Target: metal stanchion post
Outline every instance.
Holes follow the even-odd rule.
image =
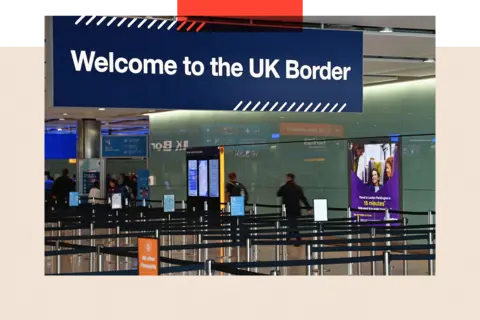
[[[205,263],[205,275],[208,276],[212,276],[213,274],[212,265],[214,261],[212,260],[206,260]]]
[[[270,271],[270,275],[274,276],[278,276],[279,275],[279,271],[276,269]]]
[[[202,244],[202,233],[201,226],[200,228],[196,230],[198,230],[198,244]],[[197,252],[198,258],[197,262],[202,262],[202,251],[200,247]],[[199,218],[199,224],[200,226],[202,225],[203,221],[203,217],[201,215]],[[199,270],[198,273],[198,275],[201,275],[201,270]]]
[[[357,216],[356,223],[357,221],[357,238],[359,241],[357,245],[359,247],[361,247],[361,243],[360,241],[361,237],[360,228],[360,216]],[[357,262],[357,275],[361,275],[362,274],[361,267],[361,263],[359,262]],[[361,254],[361,253],[358,249],[357,253],[357,257],[360,258]]]
[[[97,257],[97,270],[98,272],[102,272],[103,270],[103,252],[102,254],[103,245],[97,245],[97,253],[96,251]]]
[[[117,234],[116,243],[116,247],[119,248],[120,246],[120,237],[119,237],[121,232],[120,230],[120,226],[117,225],[116,228],[116,236]],[[116,255],[116,264],[115,262],[116,267],[116,271],[119,271],[120,269],[120,256],[118,255]]]
[[[387,230],[386,238],[390,238],[390,229],[389,229],[391,225],[389,221],[391,220],[390,215],[389,209],[386,209],[385,214],[385,219],[387,222],[386,224]],[[391,244],[390,240],[387,240],[386,242],[386,246],[389,247],[391,246]],[[390,249],[387,250],[390,251]]]
[[[434,276],[434,261],[433,259],[429,259],[428,262],[428,275],[432,276],[433,274]],[[428,236],[428,245],[431,246],[433,245],[433,235],[432,231],[429,231]],[[429,249],[429,254],[433,255],[433,249]]]
[[[90,226],[90,245],[91,247],[95,247],[95,239],[92,238],[93,235],[94,237],[95,232],[93,223],[91,223]],[[94,262],[95,254],[92,252],[91,251],[89,261],[90,267],[89,265],[90,272],[94,272],[94,267],[95,269]]]
[[[427,215],[428,221],[426,222],[430,225],[429,229],[428,238],[428,245],[433,246],[434,243],[433,238],[433,226],[432,228],[433,222],[433,215],[432,211],[428,211],[428,217]],[[435,274],[434,265],[434,260],[430,259],[429,261],[428,259],[428,273],[429,275],[433,275]],[[430,249],[429,250],[429,254],[432,255],[434,254],[434,249],[432,248]]]
[[[408,255],[408,249],[405,247],[408,245],[408,241],[406,239],[407,235],[406,230],[408,222],[408,218],[404,218],[402,219],[403,223],[404,231],[403,237],[404,235],[405,239],[403,242],[404,247],[405,245],[404,251],[404,255]],[[406,276],[408,275],[408,260],[404,259],[403,262],[403,275]]]
[[[282,261],[284,261],[288,260],[288,250],[287,245],[283,245],[282,248]],[[286,219],[286,208],[285,204],[282,204],[281,209],[281,215],[283,219]],[[283,237],[284,240],[286,240],[287,236],[287,231],[286,231],[289,226],[287,223],[284,228]],[[287,267],[283,267],[282,270],[282,275],[287,275]],[[298,230],[296,231],[300,233],[300,230]]]
[[[384,252],[383,259],[383,269],[385,277],[390,275],[390,253],[388,250]]]
[[[252,212],[253,212],[254,221],[254,225],[253,229],[254,231],[253,235],[255,236],[254,241],[256,240],[257,232],[257,208],[256,204],[253,204]],[[253,251],[253,256],[252,260],[253,262],[257,262],[258,260],[258,245],[256,244],[254,244],[252,249]],[[256,272],[258,272],[258,268],[256,267],[254,267],[253,271]]]
[[[372,244],[373,248],[376,244],[374,240],[376,236],[376,230],[373,226],[371,229],[371,234]],[[377,262],[373,261],[371,263],[371,275],[374,276],[376,275],[376,263]],[[371,254],[372,257],[376,256],[376,250],[372,249]]]
[[[172,246],[173,244],[172,234],[171,229],[172,229],[171,222],[171,214],[168,214],[168,246]],[[173,251],[172,250],[168,250],[168,258],[171,259],[172,259],[172,255]]]
[[[312,253],[312,257],[314,260],[318,259],[318,252],[314,249],[318,247],[318,244],[316,243],[318,240],[318,228],[316,222],[314,222],[313,225],[313,230],[312,230],[314,235],[313,239],[314,243],[311,248],[315,251]],[[318,275],[319,271],[319,267],[318,265],[314,265],[313,264],[312,269],[313,274]]]
[[[240,242],[240,219],[241,218],[237,217],[236,222],[236,235],[237,241],[236,239],[237,244],[236,249],[236,254],[237,260],[235,261],[240,262],[241,260],[241,248],[239,244]]]
[[[311,260],[311,246],[312,245],[308,244],[306,246],[306,260],[309,261]],[[312,266],[308,265],[306,267],[306,274],[307,276],[311,276],[311,267]]]
[[[348,263],[347,268],[347,272],[349,276],[352,275],[353,275],[353,263]],[[348,247],[351,247],[352,245],[352,236],[351,231],[347,236],[349,241],[348,243]],[[351,209],[350,206],[347,210],[347,218],[351,219],[352,217],[351,213]],[[348,257],[351,258],[353,257],[353,253],[350,249],[350,251],[348,251]],[[350,232],[352,229],[352,227],[351,220],[348,221],[350,221],[349,228]]]
[[[184,247],[187,243],[186,236],[186,222],[187,220],[185,218],[185,226],[183,230],[182,239],[182,244]],[[182,200],[181,205],[182,212],[185,212],[186,206],[186,204],[184,200]],[[182,249],[182,260],[186,260],[186,249]],[[182,275],[186,275],[188,273],[184,272],[183,271]]]
[[[324,252],[323,250],[324,246],[323,242],[324,238],[323,233],[323,227],[322,223],[319,223],[318,231],[319,235],[320,243],[319,245],[320,249],[320,260],[323,260],[324,258]],[[319,275],[323,276],[324,274],[324,266],[321,262],[318,266]]]
[[[280,261],[280,245],[277,243],[275,246],[275,261]],[[280,230],[279,232],[280,226],[280,221],[276,221],[275,225],[277,237],[277,242],[281,241],[280,240]],[[280,268],[276,267],[276,271],[279,271],[279,269]]]
[[[247,263],[251,262],[251,242],[250,238],[246,238],[245,253],[245,257]],[[247,271],[249,271],[251,270],[249,266],[247,269]]]
[[[61,274],[62,268],[62,266],[61,255],[57,254],[56,257],[56,265],[57,263],[56,270],[57,274]],[[56,243],[57,251],[60,251],[59,239],[58,241],[57,239]]]

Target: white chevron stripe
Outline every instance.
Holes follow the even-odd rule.
[[[118,17],[113,17],[107,24],[107,26],[110,26],[117,18]]]
[[[233,110],[235,111],[242,105],[243,101],[240,101]]]
[[[82,16],[80,17],[76,20],[75,25],[78,25],[85,17],[86,16]]]
[[[296,103],[294,101],[291,106],[287,109],[287,112],[290,112],[293,107],[294,107]]]
[[[129,28],[136,22],[137,18],[135,18],[126,26]]]
[[[341,108],[336,112],[341,113],[343,110],[347,105],[348,104],[344,103]]]
[[[157,21],[158,20],[153,20],[148,26],[147,28],[150,29]]]
[[[269,104],[269,102],[266,102],[266,103],[262,108],[260,111],[264,111]]]
[[[253,108],[251,111],[255,111],[257,107],[262,103],[260,101],[258,102],[257,103]]]
[[[336,108],[338,105],[338,104],[337,102],[334,106],[329,112],[333,112]]]
[[[167,22],[167,20],[163,20],[161,24],[157,27],[157,29],[161,29]]]
[[[123,18],[117,25],[117,27],[120,27],[127,19],[128,18]]]
[[[97,16],[93,16],[87,21],[86,25],[88,26],[96,17]]]
[[[317,110],[321,105],[321,103],[318,103],[318,104],[314,109],[312,112],[316,112]]]
[[[310,103],[304,111],[304,112],[308,112],[308,111],[313,104],[313,103],[314,102]]]
[[[97,22],[97,26],[99,26],[102,22],[103,24],[103,21],[108,17],[105,16],[103,17]]]
[[[287,102],[285,102],[280,108],[278,111],[282,111],[283,109],[287,104]]]
[[[175,25],[177,21],[173,20],[175,21],[171,21],[173,22],[168,26],[167,30],[169,30]]]
[[[269,111],[271,111],[269,112],[273,111],[278,104],[278,102],[274,102],[276,103],[271,107]]]
[[[295,112],[299,112],[303,106],[304,105],[303,101],[300,106],[295,110]]]
[[[144,19],[138,26],[138,28],[141,28],[143,25],[144,24],[146,23],[147,19]]]
[[[329,107],[330,103],[326,103],[328,104],[320,111],[323,112]]]
[[[246,111],[252,102],[250,101],[249,101],[246,106],[242,109],[242,111]]]

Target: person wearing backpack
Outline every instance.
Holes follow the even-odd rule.
[[[245,204],[247,204],[248,200],[248,193],[244,185],[241,183],[237,181],[237,176],[235,172],[230,172],[228,175],[229,180],[226,186],[226,195],[225,199],[226,203],[230,203],[230,197],[235,196],[243,196],[244,198]]]

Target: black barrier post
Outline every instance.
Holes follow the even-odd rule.
[[[186,226],[184,230],[183,229],[182,240],[182,245],[184,245],[184,247],[187,243],[186,236]],[[181,203],[181,208],[183,212],[185,212],[186,206],[185,202],[183,199]],[[186,260],[186,249],[183,249],[182,252],[182,259],[185,260]],[[181,274],[185,275],[188,273],[184,272]],[[186,220],[185,218],[185,226],[186,224],[187,218]]]
[[[116,241],[116,247],[119,248],[120,246],[120,238],[119,236],[121,232],[120,230],[120,226],[118,224],[116,227],[116,233],[117,237],[115,241]],[[115,266],[116,264],[116,271],[119,271],[120,269],[120,256],[118,255],[116,255],[116,261]]]
[[[349,276],[353,275],[353,263],[348,263],[347,268],[347,272]],[[352,208],[348,207],[347,212],[347,218],[350,219],[351,219],[351,209]],[[350,249],[350,251],[348,251],[348,256],[349,258],[353,258],[353,253]],[[349,226],[348,224],[348,229],[351,230],[352,230],[353,225],[351,224],[351,220],[349,220],[350,222]],[[352,235],[350,232],[347,237],[349,239],[347,240],[352,240]],[[351,241],[349,242],[348,243],[348,247],[351,247],[352,245]]]
[[[203,218],[201,215],[199,218],[199,224],[200,228],[196,228],[198,233],[198,244],[202,244],[202,230],[201,226],[203,222]],[[202,251],[200,247],[197,252],[198,257],[198,262],[202,263]],[[201,270],[198,270],[198,275],[201,275]]]
[[[373,228],[372,226],[371,231],[372,247],[375,247],[375,242],[374,240],[376,236],[376,230],[374,226]],[[376,263],[373,259],[371,263],[371,275],[374,276],[376,275]],[[371,254],[372,257],[376,256],[376,250],[372,249]]]
[[[279,233],[280,225],[280,221],[277,220],[275,224],[277,239],[277,243],[275,246],[275,261],[280,261],[280,246],[278,243],[280,240],[280,231]],[[274,270],[279,271],[279,267],[275,267],[276,269]],[[275,275],[277,275],[276,273]]]
[[[406,276],[408,275],[408,260],[404,259],[403,262],[403,275]],[[407,237],[406,228],[407,230],[408,219],[406,218],[404,218],[402,219],[404,230],[405,231],[403,235],[405,238]],[[403,242],[404,247],[405,245],[404,254],[404,255],[408,255],[408,250],[407,248],[408,242],[406,239]]]
[[[250,256],[251,254],[251,242],[250,238],[246,238],[245,251],[246,262],[251,262]],[[249,266],[247,269],[247,271],[249,271],[251,270]]]
[[[257,208],[256,204],[253,204],[252,213],[253,213],[254,221],[254,225],[253,229],[255,232],[254,231],[254,236],[257,236]],[[255,243],[252,249],[253,251],[253,261],[256,262],[258,261],[258,245],[256,244]],[[258,272],[258,268],[256,267],[254,267],[253,271],[256,272]]]
[[[172,223],[171,214],[169,213],[167,217],[168,219],[168,246],[172,246],[173,245],[172,232],[171,233]],[[171,250],[169,250],[168,253],[168,258],[171,259],[172,259],[172,255],[173,251]]]
[[[432,228],[433,222],[433,216],[432,211],[428,211],[427,220],[427,222],[429,226],[428,240],[428,244],[429,246],[433,246],[433,226]],[[428,262],[428,274],[430,275],[434,275],[434,259],[430,259],[426,262]],[[429,248],[429,254],[433,256],[434,252],[433,248]]]
[[[240,233],[241,235],[240,228],[240,219],[238,216],[236,219],[236,240],[237,244],[239,244],[240,240]],[[240,246],[241,245],[237,245],[236,250],[237,262],[241,262],[241,256],[240,252],[241,250]]]
[[[389,276],[390,274],[390,251],[386,250],[388,251],[384,251],[383,258],[383,271],[385,276]]]
[[[324,245],[322,241],[324,240],[323,232],[323,228],[324,228],[322,223],[319,223],[318,231],[319,235],[319,238],[321,242],[319,245],[320,249],[321,249],[320,254],[320,259],[324,259],[324,250],[323,252]],[[323,276],[324,274],[324,267],[323,263],[318,265],[319,275]]]
[[[208,276],[212,276],[213,274],[212,265],[214,261],[212,260],[206,260],[205,263],[205,275]]]
[[[357,245],[359,247],[361,247],[361,243],[360,241],[361,237],[360,228],[360,216],[358,216],[356,217],[357,227],[357,238],[359,241]],[[357,262],[357,275],[361,275],[362,273],[361,267],[361,263],[359,262]],[[359,249],[357,252],[357,257],[360,258],[361,256],[361,252]]]
[[[103,252],[102,254],[103,245],[97,245],[96,249],[97,259],[97,272],[103,272]]]
[[[57,274],[61,274],[62,265],[61,256],[61,255],[57,253],[56,258],[56,268]],[[60,247],[59,240],[57,240],[56,243],[57,252],[60,251]]]
[[[90,222],[90,246],[93,247],[95,246],[95,240],[93,237],[95,234],[94,225],[93,221],[91,224]],[[94,253],[92,252],[90,252],[89,259],[89,270],[90,272],[94,272]]]
[[[310,261],[312,257],[311,258],[311,253],[312,249],[310,244],[307,244],[306,247],[306,260],[309,261]],[[311,276],[311,267],[310,265],[306,265],[306,274],[307,276]]]
[[[282,245],[281,249],[282,253],[281,260],[284,261],[288,260],[288,250],[286,245]],[[281,209],[281,214],[282,218],[286,220],[286,208],[285,204],[282,204]],[[287,222],[284,228],[283,236],[283,240],[284,238],[286,241],[287,235],[287,228],[291,227]],[[287,268],[283,266],[282,275],[287,275]],[[294,231],[300,233],[300,229],[298,229]]]

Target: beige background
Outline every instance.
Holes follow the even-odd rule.
[[[480,114],[478,101],[480,64],[474,63],[480,55],[480,49],[465,49],[442,48],[437,51],[437,180],[438,246],[437,277],[423,277],[252,277],[48,277],[44,276],[43,216],[44,164],[43,156],[44,102],[44,48],[0,48],[1,167],[3,176],[1,187],[2,202],[1,209],[2,243],[1,250],[2,300],[2,319],[35,319],[39,317],[50,319],[217,319],[288,319],[292,320],[320,318],[333,319],[434,319],[438,316],[474,318],[478,312],[474,303],[478,301],[478,285],[479,251],[473,244],[478,241],[480,182],[477,157],[479,152],[477,145]]]

